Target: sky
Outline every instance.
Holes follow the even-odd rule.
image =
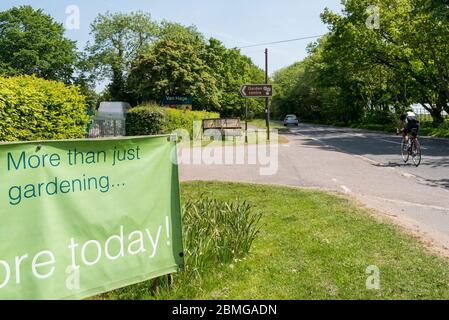
[[[84,49],[86,42],[90,39],[89,30],[91,23],[99,13],[109,12],[120,12],[143,11],[151,13],[152,17],[157,21],[166,20],[181,23],[185,25],[196,25],[199,31],[207,37],[214,37],[220,40],[229,48],[240,47],[254,44],[278,41],[325,34],[327,29],[320,19],[320,15],[326,7],[338,13],[341,9],[341,0],[190,0],[27,0],[1,0],[0,5],[1,11],[20,5],[30,5],[36,8],[40,8],[55,18],[58,22],[66,23],[68,16],[66,12],[67,7],[71,5],[78,6],[80,14],[80,28],[76,30],[66,30],[66,36],[76,41],[80,50]],[[269,74],[304,58],[307,54],[306,47],[313,40],[302,40],[300,41],[268,46],[269,52]],[[259,67],[264,68],[264,52],[265,46],[242,49],[242,53],[250,57]]]

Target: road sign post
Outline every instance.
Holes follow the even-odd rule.
[[[267,136],[267,140],[270,141],[270,108],[269,101],[270,103],[269,97],[266,97],[265,101],[266,111],[266,116]],[[268,84],[268,50],[266,47],[265,52],[265,84]]]
[[[267,138],[270,142],[269,111],[269,99],[273,94],[273,86],[269,84],[246,84],[241,87],[240,92],[243,98],[266,98],[266,110],[267,116],[266,114],[267,126]],[[248,113],[247,108],[247,104],[245,101],[245,128],[247,132],[247,121]],[[246,132],[245,139],[247,143],[247,134]]]
[[[245,101],[245,142],[247,145],[248,141],[248,131],[247,133],[248,129],[248,104],[246,100]]]

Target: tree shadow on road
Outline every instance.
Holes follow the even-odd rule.
[[[341,151],[358,155],[400,155],[400,138],[393,136],[379,136],[373,133],[346,134],[338,131],[329,130],[329,131],[324,130],[316,131],[309,129],[305,130],[300,130],[291,134],[293,136],[300,136],[306,140],[306,143],[310,142],[326,149],[333,148],[337,151]],[[449,140],[434,139],[428,138],[420,138],[421,144],[423,148],[422,152],[424,156],[433,157],[439,157],[443,158],[437,165],[449,166]]]
[[[411,164],[407,164],[399,162],[389,162],[387,163],[379,163],[373,164],[373,166],[387,168],[404,168],[413,166]]]
[[[394,136],[378,135],[371,133],[367,133],[347,134],[344,132],[332,130],[315,130],[308,128],[291,133],[292,139],[294,136],[301,137],[301,142],[303,146],[317,148],[325,150],[367,157],[373,156],[371,159],[378,162],[378,164],[372,164],[377,167],[411,169],[415,168],[412,162],[405,164],[401,159],[400,138]],[[428,182],[431,185],[440,187],[449,188],[449,169],[449,150],[449,140],[434,139],[428,138],[420,138],[422,149],[423,159],[416,175]],[[429,173],[432,169],[432,174],[426,174],[426,170]],[[434,178],[442,176],[439,180]]]
[[[449,179],[441,179],[437,180],[426,180],[433,184],[440,187],[447,188],[449,189]]]

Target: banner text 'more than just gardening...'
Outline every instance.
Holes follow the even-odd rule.
[[[118,149],[117,147],[108,151],[104,150],[92,151],[81,151],[76,148],[67,150],[65,153],[54,153],[50,154],[43,152],[35,152],[30,154],[25,151],[18,153],[8,152],[6,164],[8,172],[24,170],[28,172],[45,168],[56,168],[62,165],[71,166],[91,166],[99,164],[109,164],[113,167],[127,161],[137,161],[141,159],[141,149],[139,145],[131,148]],[[12,185],[8,191],[8,200],[11,205],[17,205],[28,199],[33,199],[41,197],[80,192],[93,191],[98,191],[102,193],[109,192],[110,188],[125,186],[125,182],[118,182],[111,184],[109,175],[91,176],[87,176],[83,173],[80,177],[53,177],[47,181],[40,181],[23,185]]]
[[[81,298],[176,271],[183,267],[178,169],[172,157],[177,144],[164,137],[143,137],[126,139],[65,141],[34,143],[16,143],[0,145],[0,193],[1,197],[0,218],[3,222],[0,226],[0,247],[0,298],[38,299],[59,298]]]

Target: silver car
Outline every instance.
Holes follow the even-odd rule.
[[[296,115],[287,115],[284,120],[284,126],[293,126],[291,125],[297,126],[299,125],[299,121]]]

